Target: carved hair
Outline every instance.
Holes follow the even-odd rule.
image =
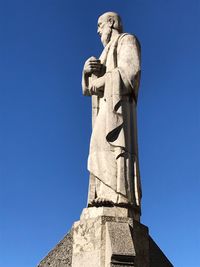
[[[104,15],[107,19],[107,21],[112,20],[114,21],[114,23],[112,27],[114,28],[112,29],[115,29],[119,31],[119,33],[122,33],[123,31],[122,21],[120,17],[117,13],[113,12],[107,12],[102,15],[103,17]]]

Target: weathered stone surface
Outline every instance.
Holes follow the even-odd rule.
[[[94,266],[98,267],[101,261],[101,249],[103,245],[102,244],[102,222],[99,216],[98,218],[94,218],[86,220],[82,220],[74,224],[73,248],[72,265],[74,267],[79,267],[81,262],[81,266],[86,266],[90,267]]]
[[[147,267],[172,267],[172,265],[149,235],[148,228],[140,223],[141,209],[141,188],[139,168],[137,133],[137,118],[136,114],[138,93],[140,81],[140,44],[134,35],[122,32],[122,23],[119,15],[113,12],[107,12],[98,18],[98,30],[104,49],[99,59],[93,56],[84,63],[82,82],[83,94],[92,97],[92,119],[93,129],[90,144],[90,150],[88,160],[88,169],[90,173],[90,180],[88,198],[88,208],[83,210],[80,221],[75,222],[72,229],[64,238],[40,263],[38,267]]]
[[[110,248],[112,252],[113,255],[126,255],[135,256],[135,250],[132,237],[131,234],[130,225],[127,223],[110,222],[106,222],[106,238],[108,241],[108,248],[110,245]]]
[[[104,48],[99,59],[93,56],[86,60],[83,68],[82,87],[84,95],[91,96],[92,100],[92,113],[93,129],[90,142],[90,150],[88,160],[88,169],[90,173],[90,182],[88,198],[88,206],[129,206],[134,207],[134,219],[139,221],[140,213],[141,190],[138,154],[136,110],[140,79],[140,46],[137,38],[133,35],[122,32],[122,22],[119,15],[113,12],[107,12],[99,17],[98,22],[98,32],[101,38]]]
[[[71,230],[56,246],[53,250],[50,251],[46,257],[42,260],[38,266],[39,267],[71,267],[72,265],[72,256],[73,238],[73,230]]]
[[[91,207],[89,208],[85,208],[82,213],[80,218],[81,220],[85,220],[98,217],[101,216],[106,216],[111,217],[109,216],[116,217],[130,217],[129,214],[129,210],[127,208],[115,207]]]
[[[41,262],[37,267],[128,267],[132,266],[137,267],[173,267],[173,266],[148,234],[148,228],[140,223],[128,217],[100,216],[93,217],[94,213],[91,212],[92,216],[88,218],[89,212],[82,212],[88,216],[84,217],[83,215],[81,221],[75,222],[72,229],[58,244]],[[105,214],[108,210],[100,211],[95,214],[101,213]]]
[[[132,219],[126,217],[104,216],[100,216],[94,217],[94,213],[97,215],[101,213],[104,214],[110,210],[104,207],[95,213],[95,209],[100,209],[98,208],[88,208],[88,210],[92,210],[91,217],[87,217],[90,215],[90,211],[84,211],[82,215],[86,214],[86,220],[84,216],[81,216],[81,220],[75,223],[73,227],[74,231],[73,240],[73,246],[72,267],[79,267],[81,261],[81,265],[87,267],[105,267],[105,261],[106,239],[106,223],[108,222],[110,223],[115,222],[118,224],[122,223],[131,224]]]
[[[149,267],[149,235],[148,228],[144,225],[135,221],[133,221],[132,233],[132,237],[134,241],[135,251],[136,251],[135,266],[142,267]]]
[[[72,267],[79,267],[81,261],[81,265],[87,267],[101,267],[120,266],[120,264],[124,266],[141,266],[132,264],[141,262],[143,267],[149,267],[149,243],[148,228],[128,217],[127,209],[123,208],[116,208],[116,209],[104,207],[98,208],[93,207],[84,210],[81,216],[81,220],[75,223],[73,229],[74,234],[73,239],[73,246]],[[122,215],[122,217],[117,217],[116,214]]]
[[[134,266],[134,260],[136,255],[133,241],[131,233],[131,228],[129,224],[128,223],[110,222],[106,222],[106,237],[105,258],[105,266],[110,267],[112,263],[115,266],[119,266],[119,264],[126,263],[130,265],[130,266]]]

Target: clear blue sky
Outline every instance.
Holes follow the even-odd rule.
[[[86,167],[91,127],[90,99],[82,96],[81,89],[81,74],[84,61],[90,56],[98,56],[103,49],[96,31],[96,22],[99,15],[106,11],[115,11],[121,14],[124,24],[125,31],[137,34],[142,46],[142,78],[138,106],[139,152],[143,191],[142,210],[142,222],[149,227],[150,234],[176,267],[200,267],[200,215],[199,211],[200,201],[200,79],[199,71],[200,65],[200,0],[132,0],[126,1],[68,0],[0,0],[0,7],[0,193],[0,267],[34,267],[63,236],[71,227],[74,221],[78,220],[82,210],[86,205],[88,181],[88,173]]]

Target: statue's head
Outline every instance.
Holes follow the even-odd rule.
[[[108,45],[107,44],[110,40],[113,32],[120,33],[122,33],[123,29],[122,28],[122,24],[120,16],[117,13],[113,12],[107,12],[105,13],[99,17],[98,22],[98,29],[97,31],[101,38],[101,40],[104,46]]]

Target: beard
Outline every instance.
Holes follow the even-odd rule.
[[[108,27],[104,29],[101,36],[101,41],[104,47],[108,44],[111,38],[112,30],[110,27]]]

